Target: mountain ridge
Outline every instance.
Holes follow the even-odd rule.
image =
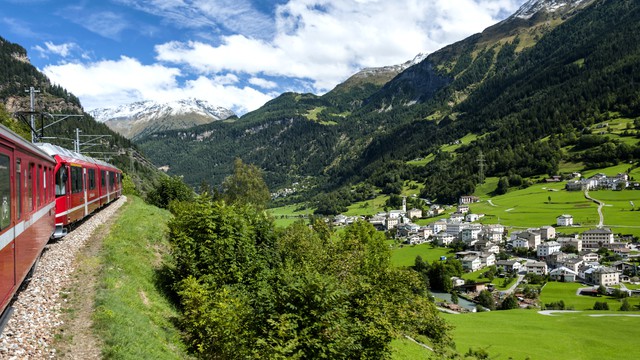
[[[329,199],[349,198],[349,186],[364,182],[384,191],[398,191],[403,181],[410,180],[425,184],[424,197],[448,203],[455,201],[460,194],[471,193],[480,180],[476,161],[481,151],[486,160],[484,176],[533,176],[557,174],[561,161],[597,166],[623,160],[635,162],[637,143],[630,140],[590,139],[588,132],[591,125],[612,116],[635,117],[639,110],[634,95],[640,81],[634,81],[640,61],[635,32],[640,22],[640,4],[626,0],[574,2],[550,14],[544,7],[527,20],[514,17],[428,55],[426,59],[404,70],[382,86],[371,83],[350,87],[340,86],[324,95],[286,93],[230,124],[211,124],[179,132],[166,131],[141,140],[140,145],[162,165],[168,164],[176,174],[185,174],[185,181],[196,185],[203,180],[218,185],[222,173],[229,173],[232,159],[237,157],[261,167],[270,186],[275,189],[307,178],[317,192],[335,192]],[[184,167],[194,157],[209,161],[217,173],[196,173]],[[450,151],[441,151],[463,137],[474,139]],[[577,144],[590,151],[571,152],[563,149]],[[430,159],[420,166],[408,165],[408,161],[418,158]],[[191,155],[183,156],[178,150],[184,150]]]
[[[149,101],[141,101],[122,105],[112,108],[102,108],[88,111],[96,120],[104,123],[113,130],[130,139],[135,139],[161,130],[183,129],[216,121],[225,120],[236,115],[232,111],[220,106],[215,106],[204,100],[192,98],[166,102]]]

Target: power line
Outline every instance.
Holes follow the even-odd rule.
[[[476,161],[478,162],[479,170],[479,184],[483,184],[484,182],[485,176],[484,172],[485,166],[485,160],[484,155],[482,151],[481,150]]]

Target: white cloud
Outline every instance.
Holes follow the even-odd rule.
[[[276,95],[263,93],[251,88],[236,86],[239,80],[236,75],[230,74],[209,78],[202,76],[194,80],[189,80],[182,84],[177,80],[183,75],[179,69],[160,65],[143,65],[138,60],[122,56],[118,61],[102,61],[90,64],[70,63],[45,67],[43,71],[54,83],[62,84],[81,99],[85,108],[89,110],[100,107],[112,107],[123,104],[144,100],[171,101],[191,97],[207,100],[211,103],[231,109],[239,113],[243,113],[258,108]]]
[[[249,0],[116,0],[121,4],[161,17],[165,26],[182,29],[195,29],[201,33],[209,32],[198,41],[171,41],[155,45],[157,64],[142,64],[138,60],[124,56],[117,60],[91,63],[54,65],[44,68],[47,75],[79,96],[87,109],[149,99],[162,101],[186,97],[202,98],[241,113],[255,109],[282,91],[291,90],[290,86],[318,93],[327,91],[362,68],[398,64],[413,58],[418,52],[432,52],[448,44],[482,30],[498,21],[500,17],[515,11],[525,0],[293,0],[275,6],[273,19],[255,9]],[[123,30],[133,28],[123,16],[110,12],[103,12],[82,21],[85,26],[105,37],[118,38]]]
[[[178,27],[194,29],[203,28],[213,29],[217,31],[248,34],[253,37],[260,37],[266,34],[271,35],[273,24],[269,16],[255,9],[250,0],[146,0],[115,0],[119,3],[156,16],[162,17],[164,21]]]
[[[249,79],[249,83],[264,89],[274,89],[278,87],[278,83],[261,78],[255,77],[253,77]]]
[[[497,17],[505,11],[513,12],[523,0],[437,0],[429,1],[409,0],[385,1],[381,0],[353,1],[292,0],[277,7],[275,20],[276,32],[273,38],[269,40],[238,34],[222,36],[218,45],[195,41],[166,43],[156,46],[158,61],[188,66],[203,74],[213,74],[223,71],[256,75],[262,74],[307,79],[311,79],[317,92],[326,91],[363,67],[382,66],[400,63],[412,58],[421,51],[433,52],[445,45],[488,27],[497,21]]]
[[[38,45],[33,48],[38,51],[42,57],[46,57],[51,54],[60,56],[65,58],[71,55],[72,51],[80,50],[79,46],[75,43],[65,43],[57,45],[48,41],[44,43],[44,48]]]

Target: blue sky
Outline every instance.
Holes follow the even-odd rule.
[[[402,63],[422,52],[428,53],[478,32],[514,13],[524,0],[178,0],[0,0],[0,35],[26,48],[31,62],[50,78],[78,96],[86,110],[114,106],[144,100],[168,101],[190,97],[202,99],[242,114],[255,109],[285,91],[325,93],[361,69]]]

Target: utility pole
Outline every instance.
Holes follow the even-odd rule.
[[[18,111],[12,115],[30,127],[31,133],[31,142],[35,143],[44,138],[44,129],[54,125],[71,117],[84,117],[84,115],[70,114],[53,114],[35,111],[35,94],[40,92],[40,90],[36,90],[32,85],[27,91],[30,95],[30,111]],[[37,114],[40,118],[41,126],[39,130],[39,135],[36,127],[36,122],[35,118]],[[50,118],[53,122],[45,126],[45,117]],[[29,114],[29,119],[25,116]]]
[[[24,91],[30,93],[30,117],[31,133],[32,137],[31,139],[32,143],[36,142],[37,135],[35,131],[35,93],[39,93],[40,91],[41,90],[36,90],[32,85],[29,89]]]
[[[78,128],[76,128],[76,139],[74,143],[74,150],[76,153],[80,153],[80,134],[81,130]]]
[[[74,149],[76,153],[81,153],[92,147],[102,145],[102,143],[97,141],[103,138],[111,137],[111,135],[79,135],[82,131],[77,128],[76,131],[76,137]],[[80,137],[89,138],[83,142],[80,141]],[[85,148],[81,148],[82,145]]]
[[[485,160],[484,155],[482,151],[481,150],[476,161],[478,162],[479,170],[479,184],[483,184],[484,182],[484,176]]]

